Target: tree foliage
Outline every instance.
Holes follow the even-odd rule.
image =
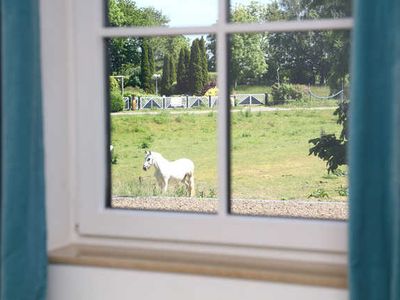
[[[205,41],[202,36],[201,38],[198,42],[199,48],[200,58],[200,62],[202,70],[202,82],[203,88],[208,82],[208,68],[207,55],[206,50]]]
[[[108,0],[108,21],[111,26],[119,27],[124,26],[139,26],[162,25],[167,24],[169,20],[159,11],[153,8],[139,8],[133,0]],[[112,75],[120,75],[131,76],[131,74],[126,72],[127,70],[131,70],[130,66],[140,65],[141,59],[141,55],[140,51],[141,43],[139,38],[130,37],[128,38],[113,38],[108,40],[107,45],[109,54],[110,70]]]
[[[295,84],[329,84],[332,93],[339,90],[349,82],[348,62],[350,46],[350,35],[348,31],[311,31],[309,32],[260,33],[250,33],[232,34],[230,41],[230,74],[233,84],[275,84],[279,75],[280,82]],[[206,40],[202,38],[193,40],[190,48],[189,38],[180,35],[172,37],[157,37],[147,38],[147,63],[142,53],[142,38],[114,38],[109,40],[107,44],[110,55],[110,67],[112,74],[128,76],[127,83],[132,86],[143,86],[149,92],[154,90],[154,80],[148,81],[149,76],[162,71],[165,55],[169,56],[169,70],[172,83],[176,81],[176,93],[199,93],[209,84],[208,71],[215,71],[216,43],[214,35],[208,35]],[[232,8],[231,17],[233,22],[255,23],[282,20],[296,20],[351,16],[351,6],[347,0],[277,0],[264,5],[252,0],[248,5],[239,4]],[[109,22],[111,26],[145,26],[152,25],[163,26],[168,24],[168,18],[155,8],[139,8],[133,0],[109,0]],[[142,74],[142,65],[149,66],[144,68],[146,74]],[[146,82],[142,83],[143,78]]]
[[[348,63],[350,44],[350,35],[348,31],[311,31],[309,32],[298,32],[243,34],[236,34],[231,36],[231,50],[230,73],[233,84],[245,84],[252,83],[273,85],[278,79],[278,74],[282,82],[308,84],[329,84],[332,93],[336,92],[348,83]],[[232,8],[231,21],[238,23],[257,23],[281,20],[296,20],[330,18],[336,18],[351,15],[351,2],[344,0],[278,0],[264,5],[252,0],[248,5],[238,4]],[[211,70],[215,70],[216,41],[214,35],[207,35],[207,48],[210,53],[208,62]]]
[[[115,112],[122,111],[124,106],[123,98],[121,94],[121,90],[118,82],[116,78],[112,77],[109,77],[110,97],[110,110],[111,112]]]
[[[177,69],[177,79],[176,92],[179,93],[188,93],[190,89],[189,82],[189,69],[190,53],[189,49],[185,47],[186,48],[181,48],[179,56],[179,59]]]
[[[142,40],[141,63],[141,85],[142,89],[149,93],[154,93],[154,86],[152,77],[154,73],[154,59],[151,55],[152,53],[151,49],[148,44],[148,42],[144,39]]]
[[[190,53],[189,72],[189,88],[191,93],[196,95],[200,95],[204,85],[203,72],[202,53],[201,55],[199,44],[200,40],[196,39],[192,41],[192,44]]]
[[[347,164],[347,156],[346,152],[348,140],[348,111],[349,103],[343,100],[333,114],[338,117],[337,123],[342,125],[342,130],[340,136],[337,138],[335,134],[331,134],[321,133],[320,137],[309,140],[309,143],[313,144],[309,151],[309,155],[313,155],[318,157],[325,161],[327,166],[328,173],[336,171],[339,166]]]
[[[231,56],[231,66],[230,75],[236,89],[236,87],[238,82],[253,82],[260,78],[267,70],[267,66],[265,58],[265,53],[262,48],[262,34],[256,34],[253,33],[249,34],[233,34],[231,37],[231,47],[232,51]],[[242,6],[240,6],[232,13],[232,20],[235,22],[247,22],[256,21],[255,17],[251,15],[249,10]]]
[[[172,75],[173,71],[171,71],[171,66],[173,69],[173,63],[171,63],[171,59],[169,55],[165,55],[164,57],[163,70],[160,85],[160,91],[162,95],[170,95],[172,92],[172,88],[173,80]]]

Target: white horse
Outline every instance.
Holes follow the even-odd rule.
[[[159,153],[152,151],[145,151],[145,157],[143,166],[143,170],[146,171],[154,164],[155,171],[154,175],[162,191],[165,193],[167,190],[169,182],[172,181],[180,182],[184,183],[191,198],[195,195],[194,184],[194,164],[191,160],[184,158],[176,160],[171,162],[166,159]]]

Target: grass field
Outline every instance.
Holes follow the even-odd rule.
[[[309,145],[308,140],[318,136],[322,130],[328,133],[340,133],[340,126],[336,124],[336,118],[332,115],[333,110],[314,111],[306,110],[295,111],[253,112],[245,110],[232,114],[232,194],[234,198],[279,199],[345,200],[347,192],[347,178],[342,175],[328,175],[323,161],[308,154]],[[112,115],[112,142],[118,163],[112,165],[112,191],[114,195],[148,196],[159,194],[152,171],[142,171],[144,152],[147,148],[161,153],[170,160],[186,157],[191,159],[195,162],[196,197],[217,197],[216,114],[212,112],[200,115],[185,114],[173,115],[162,111],[159,115]],[[185,192],[181,186],[170,188],[169,196],[184,196]]]

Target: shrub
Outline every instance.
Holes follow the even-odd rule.
[[[298,86],[296,86],[289,84],[284,83],[282,84],[273,84],[271,93],[273,98],[273,103],[276,104],[280,104],[284,103],[288,100],[298,100],[302,98],[302,94]]]
[[[146,96],[147,94],[145,91],[138,87],[135,87],[129,86],[127,87],[126,87],[124,92],[124,96],[134,96],[139,97]]]
[[[110,75],[109,80],[110,88],[110,92],[119,91],[120,89],[120,85],[115,77],[111,77]]]
[[[209,89],[204,93],[204,96],[217,96],[218,94],[218,89],[217,87],[213,87]]]
[[[117,112],[122,111],[124,107],[124,103],[122,95],[117,91],[112,91],[110,97],[110,108],[111,112]]]

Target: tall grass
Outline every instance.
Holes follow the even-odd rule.
[[[322,131],[339,133],[341,129],[331,111],[313,111],[305,110],[295,111],[255,112],[244,109],[240,112],[231,114],[232,127],[231,139],[232,149],[232,197],[237,198],[278,199],[303,199],[346,200],[347,180],[343,174],[327,175],[325,163],[316,157],[308,155],[308,140],[318,136]],[[192,159],[195,164],[196,197],[216,197],[217,186],[217,150],[216,113],[199,115],[187,114],[174,115],[166,113],[158,115],[134,115],[112,116],[112,143],[118,159],[117,163],[112,165],[112,190],[115,195],[150,196],[160,194],[151,170],[146,172],[142,170],[144,150],[148,149],[162,153],[169,161],[184,157]],[[180,185],[169,188],[168,196],[184,196],[185,192]]]

